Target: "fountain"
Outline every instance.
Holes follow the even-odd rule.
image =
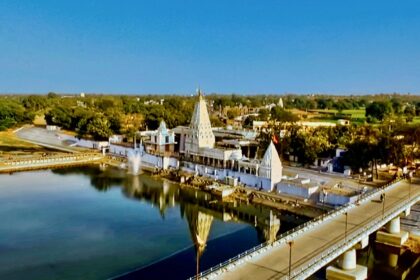
[[[127,156],[128,160],[128,171],[130,174],[137,175],[140,173],[141,165],[141,149],[136,147],[136,142],[134,139],[134,150],[128,152]]]

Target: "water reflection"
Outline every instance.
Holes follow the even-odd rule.
[[[187,204],[180,208],[182,212],[186,216],[188,223],[190,234],[195,247],[196,253],[196,274],[200,273],[200,258],[203,253],[206,246],[208,237],[210,232],[213,220],[213,216],[200,210],[198,205]]]
[[[202,191],[180,187],[179,185],[165,180],[160,180],[144,174],[136,176],[127,175],[125,171],[112,168],[108,168],[101,171],[96,168],[69,168],[53,170],[53,173],[67,175],[74,173],[83,174],[90,177],[90,182],[93,187],[99,191],[104,192],[115,187],[121,188],[124,195],[128,198],[146,202],[157,208],[163,220],[165,217],[165,212],[170,208],[179,205],[181,217],[187,221],[192,243],[194,244],[196,255],[196,272],[200,272],[200,258],[205,251],[211,229],[215,219],[225,222],[233,222],[246,223],[252,225],[256,230],[258,236],[259,242],[273,242],[280,233],[290,229],[290,228],[306,221],[306,218],[284,213],[267,208],[239,202],[238,201],[228,202],[222,202],[216,197]],[[280,232],[280,226],[282,220],[284,223],[284,227]]]

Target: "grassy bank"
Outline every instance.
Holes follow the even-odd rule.
[[[13,132],[12,130],[8,130],[6,131],[0,131],[0,152],[40,152],[45,151],[45,148],[22,140],[17,137]]]

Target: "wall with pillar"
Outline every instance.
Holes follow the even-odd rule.
[[[381,243],[395,245],[399,246],[403,244],[407,241],[408,237],[408,232],[402,231],[401,232],[400,225],[400,217],[398,216],[389,221],[385,226],[385,230],[381,230],[376,233],[376,241]]]
[[[357,265],[356,249],[352,248],[345,252],[339,257],[335,266],[328,266],[326,273],[326,280],[336,280],[349,279],[362,280],[367,279],[367,267],[359,265]]]

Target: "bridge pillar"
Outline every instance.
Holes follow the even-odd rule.
[[[408,238],[408,232],[402,231],[400,229],[400,217],[398,216],[388,222],[385,226],[385,231],[381,231],[383,230],[378,231],[376,235],[376,241],[382,243],[400,246],[406,242]]]
[[[392,234],[396,233],[400,233],[400,217],[396,217],[387,223],[385,227],[387,232]]]
[[[356,268],[356,250],[354,249],[350,249],[344,253],[339,257],[338,264],[339,267],[345,270],[352,270]]]
[[[338,259],[336,266],[328,266],[326,273],[326,280],[336,280],[347,279],[362,280],[367,278],[367,267],[359,265],[357,265],[356,260],[356,249],[352,248],[347,251],[341,255]]]

